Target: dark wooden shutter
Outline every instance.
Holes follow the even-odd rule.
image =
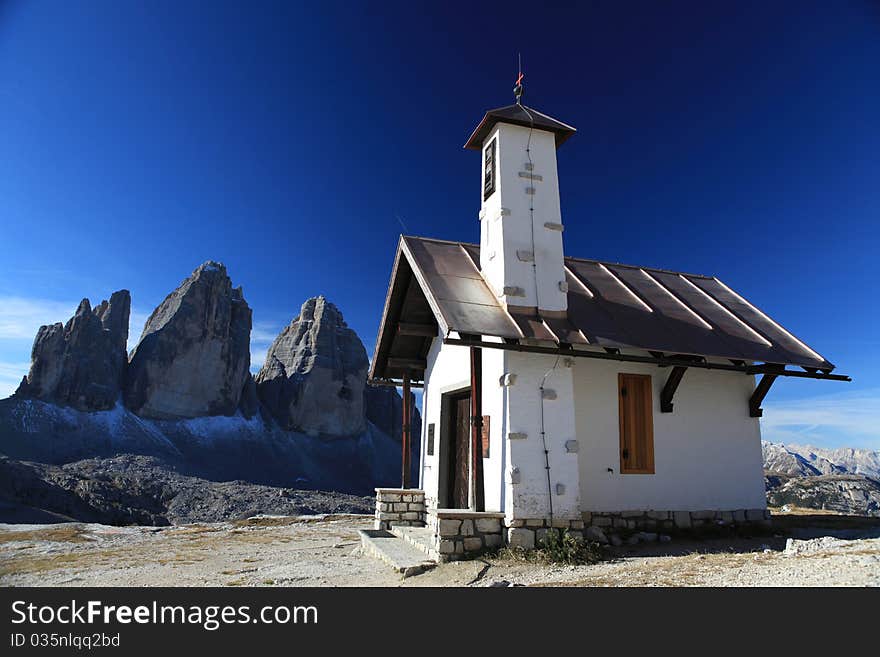
[[[486,147],[484,154],[484,188],[483,199],[486,200],[494,193],[496,186],[496,141],[494,138],[491,143]]]
[[[620,373],[618,379],[620,442],[620,472],[626,474],[654,474],[653,423],[653,410],[651,377],[647,375],[628,374]]]

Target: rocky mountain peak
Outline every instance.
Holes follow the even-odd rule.
[[[365,430],[364,391],[368,361],[365,348],[356,333],[348,327],[339,309],[322,295],[304,301],[297,317],[284,329],[270,346],[265,363],[255,378],[260,399],[280,425],[286,429],[302,431],[310,434],[355,435]]]
[[[141,416],[162,419],[178,419],[214,415],[233,415],[236,411],[249,376],[250,358],[249,348],[252,314],[240,288],[234,288],[223,263],[207,261],[194,270],[150,315],[138,344],[132,352],[125,387],[125,404]]]
[[[206,271],[209,272],[218,272],[222,276],[228,276],[225,265],[219,261],[208,260],[201,264],[194,270],[193,275],[198,275]]]
[[[112,294],[109,301],[104,300],[94,309],[94,313],[100,320],[104,329],[109,332],[116,340],[116,344],[124,350],[127,343],[129,332],[129,321],[131,300],[129,290],[120,290]]]
[[[126,363],[126,346],[130,308],[130,294],[126,289],[114,292],[109,301],[104,300],[93,310],[88,299],[82,299],[74,315],[63,325],[59,323],[40,327],[32,349],[30,370],[16,392],[17,396],[38,399],[86,411],[111,409],[119,399]]]

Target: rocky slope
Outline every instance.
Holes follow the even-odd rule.
[[[158,526],[196,522],[215,522],[247,518],[256,515],[307,515],[319,513],[370,513],[374,504],[373,498],[334,493],[307,491],[250,484],[244,481],[216,482],[183,475],[167,464],[153,457],[122,455],[106,459],[90,459],[60,466],[22,462],[0,456],[0,497],[6,505],[0,516],[15,515],[18,522],[62,521],[68,519],[114,525],[143,525]]]
[[[15,459],[59,465],[129,453],[155,457],[150,473],[166,468],[181,475],[221,481],[239,479],[266,485],[370,494],[373,487],[399,483],[401,398],[394,389],[366,387],[367,354],[357,335],[345,324],[341,311],[323,297],[307,300],[296,318],[277,337],[256,382],[249,372],[252,315],[241,288],[235,288],[223,264],[209,261],[197,268],[153,311],[129,360],[125,352],[130,301],[128,291],[118,292],[93,310],[85,299],[70,322],[41,328],[34,343],[32,370],[13,397],[0,401],[0,453]],[[413,434],[419,436],[421,419],[415,413]],[[412,464],[417,468],[418,444],[414,444]]]
[[[880,517],[880,481],[862,475],[840,474],[790,478],[783,476],[768,475],[767,479],[770,484],[767,494],[768,504],[778,507],[786,505],[802,508],[827,510],[845,514]]]
[[[772,506],[790,506],[828,510],[848,514],[880,517],[880,453],[864,449],[841,448],[832,450],[796,445],[783,445],[766,442],[762,444],[768,502]]]

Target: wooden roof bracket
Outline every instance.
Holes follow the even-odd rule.
[[[764,373],[749,400],[749,413],[750,417],[762,417],[763,413],[761,406],[773,383],[779,375],[774,373]],[[784,366],[772,366],[773,369],[781,373],[785,370]],[[770,367],[768,364],[764,367]]]
[[[662,413],[673,413],[673,398],[687,368],[683,366],[674,366],[668,377],[665,385],[661,393],[661,397],[660,404]]]

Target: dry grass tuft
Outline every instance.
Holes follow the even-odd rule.
[[[233,521],[234,527],[273,527],[288,526],[302,522],[297,516],[259,516]]]
[[[32,573],[38,573],[66,569],[78,569],[113,566],[118,567],[122,564],[116,559],[129,557],[133,566],[143,558],[124,550],[99,550],[101,551],[77,552],[56,555],[18,556],[0,562],[0,577],[13,574]]]
[[[93,540],[86,535],[83,529],[78,525],[72,524],[68,525],[49,526],[45,528],[37,529],[31,529],[19,531],[13,529],[0,533],[0,543],[27,541],[35,542],[40,541],[63,542],[81,543],[88,542]]]

